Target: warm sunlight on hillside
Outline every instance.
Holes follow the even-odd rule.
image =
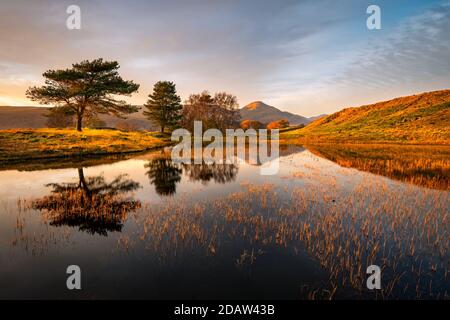
[[[347,142],[380,142],[450,144],[450,90],[444,90],[397,98],[392,100],[354,108],[347,108],[326,117],[316,120],[304,128],[287,133],[281,138],[288,139],[300,138],[304,140],[321,142],[325,140]]]

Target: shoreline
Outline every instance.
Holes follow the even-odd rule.
[[[33,162],[41,160],[50,161],[60,161],[66,159],[72,159],[83,160],[95,158],[104,158],[110,156],[124,156],[142,153],[169,146],[175,143],[169,139],[169,136],[154,132],[134,131],[125,131],[105,129],[86,129],[81,132],[65,129],[54,129],[44,128],[42,129],[18,129],[0,130],[0,167],[28,162]],[[341,145],[356,146],[380,147],[387,146],[412,147],[417,146],[443,148],[450,147],[450,141],[427,142],[419,141],[389,141],[343,140],[324,140],[297,138],[286,139],[282,137],[278,140],[280,145],[332,145],[337,144]]]
[[[148,151],[154,149],[168,146],[173,143],[166,136],[153,132],[124,131],[103,129],[86,129],[82,132],[78,132],[74,130],[60,129],[15,129],[11,130],[0,130],[0,164],[13,163],[18,163],[37,160],[48,160],[53,159],[57,160],[73,158],[104,157],[118,155],[124,155]]]
[[[299,137],[300,138],[285,138],[281,137],[279,141],[280,144],[285,144],[318,145],[328,145],[332,144],[347,145],[382,145],[415,146],[450,146],[450,140],[448,141],[441,140],[437,141],[422,141],[412,140],[408,141],[394,140],[366,140],[350,139],[346,140],[338,139],[319,139]]]

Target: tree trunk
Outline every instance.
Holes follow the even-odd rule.
[[[161,126],[161,133],[165,133],[164,132],[165,127],[163,126]]]
[[[82,117],[83,116],[79,115],[77,117],[77,123],[76,130],[80,132],[82,131]]]
[[[81,167],[82,168],[78,168],[79,182],[79,186],[84,189],[88,189],[87,188],[86,180],[85,180],[83,168]]]

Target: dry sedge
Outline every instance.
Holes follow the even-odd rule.
[[[326,178],[318,185],[308,178],[306,187],[292,187],[288,193],[271,184],[255,185],[242,185],[243,191],[233,193],[222,199],[193,203],[187,199],[179,200],[169,199],[159,205],[146,204],[141,207],[134,207],[135,214],[131,216],[124,215],[119,218],[134,224],[140,230],[136,237],[118,237],[118,245],[128,252],[135,246],[142,246],[160,257],[161,264],[166,265],[177,259],[197,253],[211,259],[223,254],[223,244],[233,240],[243,244],[241,254],[234,261],[237,268],[250,268],[258,263],[258,257],[264,254],[270,245],[296,253],[300,250],[306,250],[328,273],[328,281],[306,288],[298,287],[310,299],[326,299],[344,297],[371,297],[381,299],[392,299],[400,297],[448,299],[448,293],[445,285],[448,281],[449,236],[448,196],[442,192],[412,186],[387,184],[384,180],[366,178],[350,193],[344,192],[336,182],[326,183]],[[378,264],[383,270],[383,289],[375,292],[365,289],[366,267],[372,264]],[[33,202],[20,201],[21,215],[28,211],[34,215]],[[57,208],[52,207],[53,215],[45,214],[41,216],[45,223],[54,221]],[[18,220],[17,229],[23,239],[23,226]],[[55,206],[66,206],[57,201]]]

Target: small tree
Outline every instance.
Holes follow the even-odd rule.
[[[258,121],[254,120],[244,120],[240,122],[240,127],[245,130],[249,129],[253,129],[257,130],[265,128],[265,125],[262,123]]]
[[[284,119],[279,119],[281,120],[274,121],[270,123],[267,125],[267,129],[271,130],[274,129],[281,129],[289,127],[289,123],[288,120]]]
[[[237,98],[233,95],[225,92],[219,92],[212,96],[208,91],[204,91],[199,94],[191,94],[185,102],[183,109],[182,125],[183,127],[192,131],[194,121],[201,121],[204,130],[211,128],[215,128],[225,132],[225,130],[239,127],[240,114],[239,114]]]
[[[121,100],[116,100],[115,96],[120,95],[130,96],[134,92],[138,91],[139,85],[130,81],[126,81],[122,79],[118,73],[119,65],[117,61],[104,61],[100,58],[92,61],[85,60],[80,63],[73,64],[71,69],[59,70],[48,70],[42,75],[46,78],[44,87],[30,87],[25,94],[32,100],[45,104],[54,104],[59,113],[61,110],[74,113],[76,120],[76,127],[78,131],[82,130],[83,122],[83,118],[87,116],[91,118],[98,114],[111,114],[121,117],[126,114],[138,111],[138,108],[127,103]]]
[[[144,111],[144,115],[151,121],[159,125],[161,129],[162,134],[166,128],[173,128],[177,126],[181,119],[181,109],[182,111],[181,98],[177,94],[175,85],[173,82],[165,81],[159,81],[154,86],[153,93],[149,95],[149,99],[145,105],[148,111]]]

